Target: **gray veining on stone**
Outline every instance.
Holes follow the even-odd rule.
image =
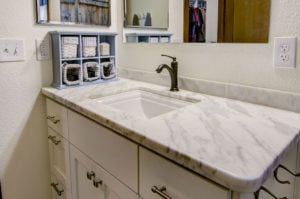
[[[238,192],[252,192],[257,190],[291,149],[298,144],[300,124],[300,114],[296,113],[234,100],[206,95],[182,90],[176,93],[170,93],[166,87],[121,78],[119,81],[102,84],[63,90],[59,90],[52,88],[43,88],[43,93],[47,96],[86,116],[144,146],[216,182]],[[202,101],[151,119],[142,119],[100,103],[93,99],[100,97],[135,89],[150,90],[165,95],[175,96],[182,99]]]
[[[233,84],[197,79],[183,77],[179,77],[178,82],[180,88],[191,91],[196,92],[217,96],[229,98],[257,104],[283,109],[296,112],[300,112],[300,94],[280,91],[276,90]],[[157,74],[149,72],[126,69],[118,68],[118,72],[119,76],[130,79],[152,83],[166,86],[170,85],[169,75],[161,74]]]

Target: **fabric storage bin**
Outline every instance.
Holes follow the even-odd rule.
[[[77,85],[81,83],[82,81],[82,69],[80,64],[72,64],[64,63],[62,69],[63,67],[63,82],[67,85]]]
[[[78,53],[78,47],[79,41],[78,37],[71,37],[67,36],[69,37],[62,37],[62,58],[76,58]]]
[[[98,63],[96,62],[87,62],[83,64],[83,70],[84,80],[87,81],[92,81],[96,80],[100,78],[100,67]]]
[[[99,46],[100,50],[100,55],[103,56],[109,56],[110,54],[110,44],[105,42],[102,42],[102,44],[101,42]]]
[[[101,63],[101,75],[102,79],[108,79],[112,78],[116,76],[116,72],[115,65],[113,61],[109,61]]]
[[[96,37],[84,37],[82,38],[83,50],[83,57],[92,57],[96,56],[97,39]]]

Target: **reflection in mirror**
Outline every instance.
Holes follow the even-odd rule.
[[[50,24],[69,24],[73,25],[76,24],[91,25],[95,25],[110,26],[110,0],[37,0],[37,23]]]
[[[168,20],[169,4],[169,0],[124,0],[125,9],[124,16],[124,21],[125,19],[124,26],[127,27],[142,27],[147,28],[147,27],[151,28],[166,29],[168,28]]]
[[[137,3],[144,0],[126,0],[124,8],[125,16],[125,22],[123,32],[123,38],[125,42],[162,43],[172,42],[179,43],[183,42],[192,43],[267,43],[269,35],[270,8],[271,0],[169,0],[168,7],[168,11],[164,6],[164,13],[169,13],[168,19],[169,19],[168,27],[163,30],[152,26],[145,28],[142,26],[138,28],[127,28],[134,23],[140,24],[141,13],[134,10]],[[162,7],[159,3],[163,0],[145,0],[156,4],[156,9],[162,12]],[[137,16],[125,14],[129,12],[136,14]],[[143,12],[149,12],[146,8]],[[135,5],[128,5],[129,2]]]

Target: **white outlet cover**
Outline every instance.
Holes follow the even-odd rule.
[[[24,59],[24,42],[23,40],[7,39],[0,39],[0,62],[4,62],[19,61],[23,61]]]
[[[275,67],[288,68],[295,68],[296,66],[296,56],[297,38],[295,37],[277,37],[275,38],[274,51],[274,65]]]
[[[37,60],[41,60],[39,61],[45,60],[49,60],[50,58],[50,44],[49,40],[41,40],[37,39],[36,42],[36,48]]]

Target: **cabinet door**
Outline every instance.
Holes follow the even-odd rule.
[[[140,194],[143,199],[158,199],[162,198],[183,199],[229,199],[230,195],[230,191],[222,187],[188,171],[161,157],[141,147],[140,148]],[[163,186],[165,189],[163,190]]]
[[[118,135],[114,132],[74,112],[69,110],[68,112],[69,132],[70,142],[75,146],[81,151],[87,155],[98,164],[107,171],[113,174],[117,178],[136,192],[138,192],[138,145]]]
[[[135,193],[126,186],[120,182],[110,174],[103,169],[73,146],[71,145],[70,152],[71,150],[71,161],[72,183],[72,191],[73,199],[137,199],[138,197]]]

